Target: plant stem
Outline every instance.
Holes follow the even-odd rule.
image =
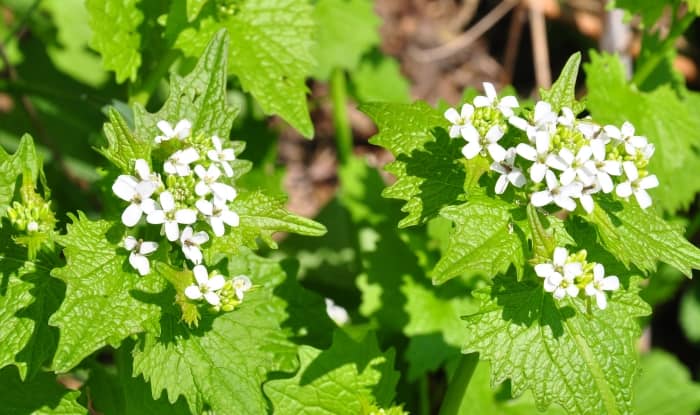
[[[160,59],[157,65],[142,82],[135,84],[129,100],[129,104],[139,103],[145,107],[158,86],[160,82],[167,74],[171,66],[178,57],[178,52],[171,49]]]
[[[425,375],[420,378],[419,382],[420,402],[420,415],[430,415],[430,401],[429,388],[428,377],[429,376]]]
[[[457,369],[450,381],[446,394],[439,413],[441,415],[456,415],[460,413],[468,413],[468,411],[460,411],[467,403],[465,402],[467,389],[475,369],[478,362],[478,353],[469,353],[461,356]]]
[[[345,165],[348,159],[352,156],[353,146],[353,140],[352,133],[346,109],[347,95],[345,72],[341,69],[337,68],[332,71],[330,82],[330,92],[332,100],[333,110],[333,119],[336,132],[336,137],[338,156],[341,164]]]

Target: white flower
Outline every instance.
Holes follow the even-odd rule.
[[[594,280],[585,286],[585,292],[587,296],[595,296],[597,305],[601,310],[607,308],[607,299],[604,291],[614,291],[620,288],[619,281],[617,276],[611,276],[605,277],[604,265],[596,263],[593,270]]]
[[[546,292],[552,292],[555,298],[561,299],[566,295],[573,297],[578,295],[579,290],[575,283],[575,278],[583,274],[582,264],[578,262],[567,262],[568,256],[568,249],[561,247],[557,247],[554,251],[552,262],[535,265],[535,271],[538,276],[544,279],[544,287]]]
[[[174,152],[165,162],[163,167],[165,172],[169,174],[183,176],[189,176],[191,172],[189,165],[200,158],[199,154],[193,147],[188,147],[188,148]]]
[[[560,175],[560,180],[562,184],[567,185],[573,182],[577,177],[582,184],[588,185],[593,182],[594,173],[587,169],[586,164],[590,159],[592,155],[592,149],[588,146],[582,146],[575,156],[568,148],[562,148],[558,155],[553,154],[548,157],[547,161],[547,165],[555,169],[562,171]]]
[[[515,116],[511,116],[509,119],[509,123],[515,127],[524,131],[525,131],[528,137],[532,141],[534,141],[536,137],[536,133],[541,131],[546,132],[550,135],[556,131],[557,117],[557,113],[552,112],[550,103],[544,101],[540,101],[535,105],[533,117],[533,124],[531,124],[525,119]]]
[[[550,141],[550,137],[548,133],[544,131],[535,133],[535,147],[525,143],[517,144],[516,151],[521,157],[534,162],[530,169],[530,177],[534,182],[539,183],[543,180],[548,169],[546,162],[549,155]]]
[[[231,201],[235,198],[237,194],[234,188],[226,184],[217,182],[222,173],[216,165],[212,164],[207,170],[201,165],[196,165],[194,169],[196,174],[201,180],[195,185],[195,193],[200,196],[204,196],[210,193],[213,193],[215,197],[225,201]]]
[[[124,247],[131,252],[129,256],[129,262],[133,268],[137,270],[141,276],[146,275],[150,272],[150,265],[146,256],[157,250],[158,246],[157,242],[153,242],[138,240],[132,236],[127,236],[124,241]]]
[[[234,288],[236,296],[241,302],[244,297],[244,293],[248,291],[252,287],[252,283],[248,276],[240,275],[233,278],[232,283],[232,287]]]
[[[225,283],[224,277],[219,274],[214,274],[210,276],[206,268],[202,265],[196,265],[193,269],[193,271],[196,283],[189,286],[185,289],[184,293],[187,298],[194,300],[198,300],[204,298],[211,306],[218,306],[220,303],[220,297],[217,291],[221,289]]]
[[[513,108],[517,108],[519,105],[517,99],[513,96],[507,96],[499,99],[493,84],[484,81],[483,85],[486,96],[476,96],[473,102],[476,108],[492,106],[496,108],[507,118],[513,116]]]
[[[504,160],[499,163],[495,162],[491,164],[490,168],[495,171],[501,174],[497,181],[495,188],[495,194],[503,194],[507,188],[509,183],[510,183],[519,188],[526,184],[526,179],[520,168],[514,166],[516,153],[515,148],[510,148],[506,153]]]
[[[567,107],[564,107],[561,109],[562,115],[557,118],[557,122],[560,124],[570,128],[574,127],[576,121],[576,117],[571,109]]]
[[[590,140],[594,139],[600,132],[602,127],[591,120],[590,117],[588,117],[581,120],[577,120],[575,124],[575,128],[586,138]],[[606,135],[606,139],[610,140],[609,139]]]
[[[634,163],[630,161],[623,162],[623,169],[628,180],[617,185],[616,191],[617,195],[624,198],[627,198],[633,194],[640,206],[644,209],[652,205],[651,197],[646,190],[659,186],[659,181],[655,175],[649,175],[642,178],[639,177],[638,171]]]
[[[192,125],[190,121],[183,119],[178,122],[174,129],[168,121],[162,120],[157,123],[157,127],[160,129],[163,134],[155,138],[155,143],[160,143],[164,141],[167,141],[175,137],[181,140],[183,140],[190,135]]]
[[[155,207],[155,201],[150,197],[156,191],[156,184],[150,181],[144,181],[138,182],[133,176],[125,175],[120,175],[115,182],[112,187],[113,192],[120,198],[131,203],[122,214],[121,219],[125,226],[131,227],[137,224],[143,213],[149,214]]]
[[[154,183],[158,188],[161,184],[161,180],[159,175],[150,171],[150,168],[147,162],[143,159],[137,159],[135,162],[135,170],[141,181],[149,181]]]
[[[209,241],[209,237],[207,233],[202,231],[196,233],[195,234],[191,226],[187,226],[182,232],[180,236],[180,240],[182,247],[182,251],[186,258],[196,264],[200,264],[202,260],[202,253],[199,246]]]
[[[590,145],[592,150],[593,160],[588,161],[586,165],[587,170],[593,173],[603,192],[608,193],[612,192],[614,186],[611,175],[616,176],[622,175],[621,162],[614,160],[606,160],[606,152],[604,140],[600,138],[595,138],[590,141]]]
[[[239,218],[238,214],[230,210],[226,202],[218,198],[214,198],[214,203],[203,199],[198,200],[195,204],[196,206],[203,215],[207,216],[213,231],[216,236],[222,236],[225,232],[224,224],[234,227],[239,226]]]
[[[473,127],[471,124],[471,118],[474,111],[474,107],[467,103],[464,103],[459,114],[456,109],[452,108],[447,109],[444,114],[445,118],[452,123],[452,124],[449,130],[449,136],[452,138],[460,137],[462,129],[466,127]]]
[[[163,191],[159,197],[161,210],[156,209],[148,214],[146,221],[151,224],[163,224],[166,236],[169,241],[174,241],[178,239],[179,233],[179,224],[183,224],[190,225],[197,221],[197,212],[192,209],[175,209],[175,202],[172,194],[168,191]]]
[[[643,149],[647,144],[647,137],[634,135],[635,129],[631,123],[625,122],[620,129],[612,125],[608,125],[604,127],[606,134],[613,139],[623,142],[626,150],[628,154],[635,155],[636,151]]]
[[[227,148],[223,149],[222,146],[221,140],[218,136],[214,135],[212,138],[212,142],[215,147],[207,152],[209,159],[218,164],[224,169],[225,176],[229,177],[233,176],[233,170],[229,162],[235,160],[235,154],[233,148]]]
[[[531,199],[531,203],[535,206],[539,207],[547,205],[553,202],[562,208],[572,212],[576,207],[576,202],[571,198],[580,198],[583,186],[580,182],[575,182],[565,185],[561,185],[552,171],[547,171],[546,177],[546,181],[548,188],[547,190],[539,191],[532,194]]]
[[[477,154],[482,153],[486,149],[493,160],[499,162],[505,158],[506,150],[497,142],[504,136],[504,132],[499,126],[493,125],[488,131],[484,137],[481,137],[475,128],[468,128],[462,129],[462,136],[468,143],[463,147],[462,152],[467,159],[473,159]]]
[[[341,306],[336,305],[333,300],[329,298],[325,298],[326,310],[328,316],[339,326],[344,325],[348,323],[350,319],[347,310]]]

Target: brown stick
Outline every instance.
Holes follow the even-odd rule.
[[[518,46],[521,40],[523,28],[526,17],[525,13],[526,11],[525,7],[522,3],[515,10],[511,18],[511,22],[503,60],[503,68],[501,82],[504,86],[512,83],[517,57],[519,50]]]
[[[541,8],[540,0],[532,0],[528,3],[530,4],[529,15],[533,52],[535,74],[537,86],[541,88],[547,88],[551,86],[551,73],[549,61],[549,57],[545,18]]]

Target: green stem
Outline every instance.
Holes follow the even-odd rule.
[[[540,217],[536,207],[531,204],[528,204],[527,209],[527,215],[532,234],[533,242],[533,250],[535,259],[548,260],[554,251],[555,247],[555,243],[552,237],[545,229],[540,220]]]
[[[684,33],[695,19],[695,15],[689,11],[679,20],[674,20],[670,31],[667,36],[659,46],[655,48],[657,52],[653,54],[636,70],[632,80],[635,85],[639,86],[647,79],[665,56],[665,51],[675,43],[676,39]]]
[[[346,109],[347,97],[347,93],[345,73],[342,69],[337,68],[332,71],[330,82],[330,92],[332,100],[333,110],[333,119],[336,132],[336,137],[338,156],[341,164],[345,165],[352,155],[353,147],[353,140],[352,133]]]
[[[142,82],[135,84],[129,100],[129,104],[139,103],[145,107],[152,95],[162,80],[167,74],[172,65],[178,57],[178,51],[170,49],[160,60],[157,65]]]
[[[430,415],[430,401],[429,386],[428,377],[429,376],[425,375],[420,378],[419,384],[420,400],[420,415]]]
[[[466,402],[466,392],[475,369],[478,362],[478,352],[462,355],[456,371],[450,381],[444,400],[440,409],[439,415],[456,415],[462,413],[469,413],[467,408],[468,402]]]

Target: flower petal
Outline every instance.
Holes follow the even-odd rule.
[[[652,205],[652,200],[650,196],[646,190],[643,189],[639,189],[633,193],[639,205],[642,209],[645,209]]]
[[[165,212],[161,210],[154,210],[147,215],[146,220],[148,223],[153,224],[162,224],[165,222],[166,218]]]
[[[454,108],[448,108],[444,113],[444,117],[453,124],[459,124],[460,122],[460,116],[456,109]]]
[[[537,159],[537,152],[534,147],[524,143],[521,143],[516,146],[516,151],[518,155],[527,160],[534,161]]]
[[[141,217],[143,212],[141,206],[137,204],[130,204],[124,211],[121,216],[122,223],[128,227],[132,227],[136,225],[139,221]]]
[[[199,285],[205,286],[208,283],[209,279],[209,274],[205,266],[201,265],[195,265],[193,268],[193,272],[195,279]]]
[[[203,297],[202,293],[200,289],[197,285],[190,285],[185,289],[184,293],[187,298],[194,300],[198,300],[202,298]]]
[[[150,174],[150,169],[147,162],[143,159],[137,159],[135,162],[135,169],[141,180],[149,180],[150,178],[151,172]]]
[[[192,224],[196,222],[197,218],[197,212],[192,209],[180,209],[175,212],[175,221],[181,224]]]
[[[659,182],[656,176],[654,175],[650,175],[643,178],[638,181],[638,187],[642,189],[650,189],[659,186]]]
[[[533,206],[539,207],[547,205],[552,202],[552,194],[548,191],[540,191],[532,194],[531,198],[531,202]]]
[[[607,277],[603,279],[600,285],[601,289],[608,291],[614,291],[619,289],[620,285],[619,280],[617,276],[612,275]]]
[[[150,267],[148,259],[146,257],[135,252],[131,252],[129,258],[129,262],[133,268],[138,271],[140,275],[147,275],[150,271]]]
[[[121,199],[125,201],[131,201],[137,193],[136,188],[138,183],[134,177],[126,175],[120,175],[115,182],[112,187],[113,192]]]
[[[507,178],[507,175],[501,175],[498,179],[495,186],[495,190],[494,190],[496,194],[503,194],[507,188],[509,182]]]
[[[123,244],[126,249],[130,251],[134,250],[134,249],[138,243],[138,241],[135,237],[131,236],[127,236],[124,240]]]
[[[224,286],[225,282],[225,280],[223,276],[219,274],[216,274],[210,278],[207,284],[207,287],[211,290],[215,291],[220,289]]]
[[[158,243],[150,241],[143,241],[140,248],[139,253],[143,255],[147,255],[151,253],[156,251],[158,247]]]
[[[175,241],[178,239],[179,233],[179,227],[177,222],[173,221],[166,221],[164,224],[164,228],[166,236],[169,241]]]
[[[204,294],[205,301],[206,300],[210,305],[214,306],[218,306],[220,303],[220,297],[217,293],[213,292],[208,292]]]
[[[195,205],[200,212],[204,215],[207,216],[211,216],[213,212],[213,207],[212,203],[204,199],[200,199],[195,202]]]
[[[164,191],[160,194],[159,199],[159,201],[163,211],[168,212],[172,211],[174,209],[175,205],[173,194],[168,191]]]
[[[626,198],[632,195],[632,189],[631,182],[627,181],[617,185],[616,190],[616,194],[621,197]]]
[[[462,153],[467,159],[471,159],[478,155],[482,148],[478,141],[471,141],[462,148]]]

